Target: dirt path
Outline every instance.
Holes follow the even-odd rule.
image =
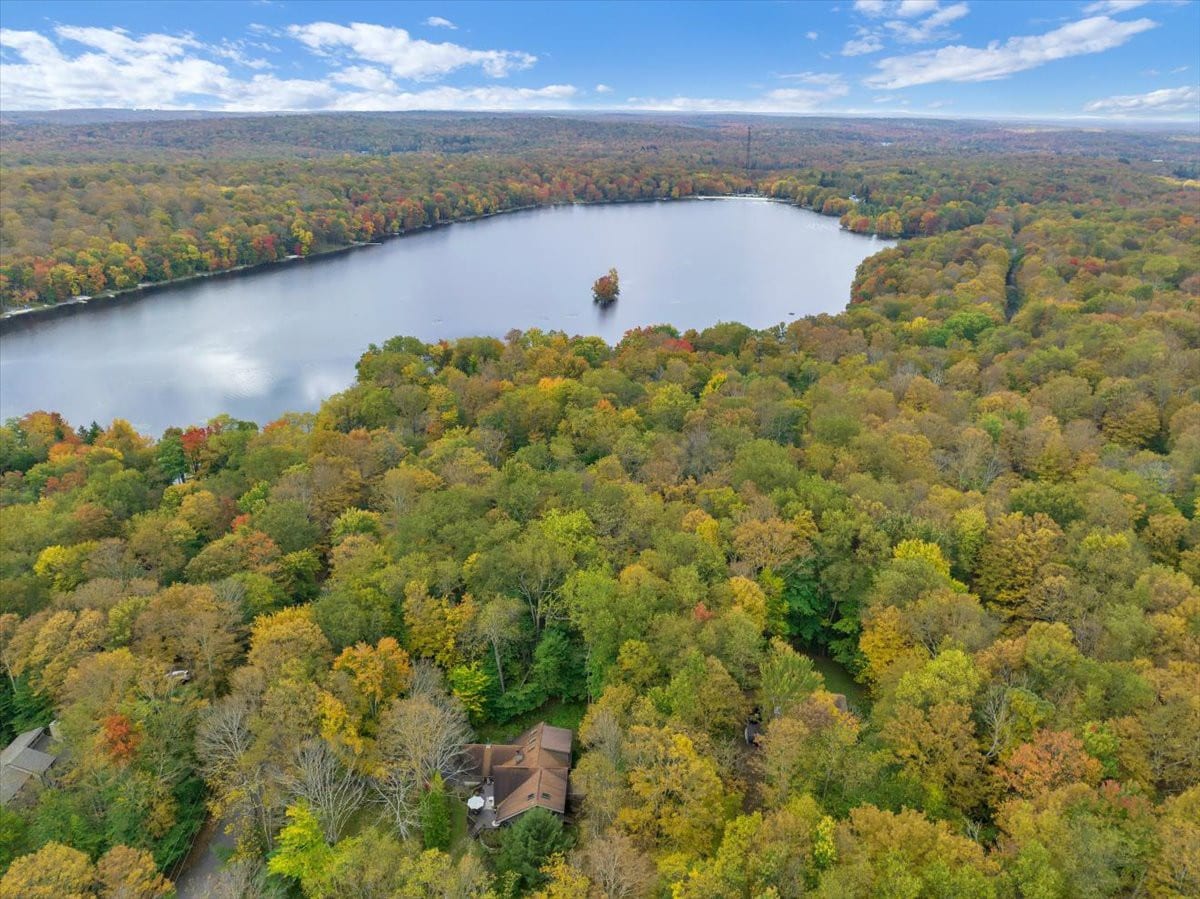
[[[191,851],[183,863],[180,873],[175,881],[178,899],[202,899],[209,894],[209,879],[223,867],[222,857],[217,850],[233,851],[234,845],[234,838],[224,830],[226,822],[209,818],[203,826],[194,843]]]

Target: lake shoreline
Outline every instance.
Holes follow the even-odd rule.
[[[312,411],[325,399],[352,384],[365,347],[401,334],[429,344],[478,336],[502,339],[514,330],[596,336],[614,347],[632,330],[670,322],[682,332],[736,319],[755,329],[773,328],[801,317],[844,310],[856,267],[893,242],[852,234],[833,218],[768,198],[723,199],[696,197],[689,203],[650,199],[635,203],[546,206],[477,226],[440,230],[419,240],[381,244],[380,252],[350,256],[351,249],[309,258],[329,260],[327,265],[277,266],[273,278],[213,281],[196,279],[155,289],[173,292],[148,303],[134,302],[151,291],[127,294],[102,302],[66,305],[46,315],[23,316],[0,336],[0,418],[23,415],[32,409],[53,409],[71,420],[126,418],[144,433],[159,433],[167,426],[206,421],[222,412],[246,421],[271,421],[287,410]],[[622,299],[604,310],[596,308],[589,289],[597,274],[617,264],[621,267]],[[215,277],[241,278],[245,271]]]
[[[460,218],[382,236],[376,241],[358,242],[327,249],[304,256],[290,256],[280,259],[209,272],[203,272],[163,281],[146,283],[120,290],[106,291],[90,297],[75,298],[53,304],[34,306],[0,313],[0,335],[50,321],[85,313],[92,310],[141,301],[153,295],[193,286],[204,281],[247,277],[281,269],[286,266],[326,260],[459,224],[470,223],[524,212],[577,206],[588,207],[708,200],[746,200],[777,203],[819,213],[799,204],[761,194],[718,194],[681,197],[657,197],[627,200],[589,201],[523,206]]]

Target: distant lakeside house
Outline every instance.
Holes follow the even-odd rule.
[[[47,751],[50,747],[53,738],[48,728],[38,727],[18,735],[0,754],[0,805],[7,805],[14,800],[32,778],[44,783],[44,776],[57,759],[57,755]]]
[[[468,806],[474,818],[473,832],[477,833],[489,827],[498,827],[535,808],[543,808],[561,816],[567,815],[573,735],[572,730],[551,726],[542,721],[509,744],[467,744],[463,749],[468,764],[460,777],[464,784],[477,788]]]

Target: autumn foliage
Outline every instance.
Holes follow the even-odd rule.
[[[134,728],[133,724],[127,716],[120,714],[106,716],[102,723],[104,739],[107,751],[116,762],[128,762],[133,756],[141,740],[140,736]]]
[[[606,305],[618,299],[620,293],[619,278],[616,268],[610,268],[609,272],[597,278],[592,287],[593,300],[602,305]]]
[[[1075,782],[1096,783],[1102,772],[1102,766],[1097,759],[1087,754],[1081,741],[1071,733],[1039,730],[1030,742],[1019,745],[1004,762],[1000,777],[1009,787],[1023,797],[1032,798]]]
[[[617,342],[534,330],[433,342],[385,334],[360,357],[355,382],[311,412],[260,425],[223,416],[147,438],[122,421],[78,427],[49,412],[28,412],[0,426],[0,738],[56,720],[60,754],[45,781],[0,813],[0,895],[159,895],[206,814],[231,824],[239,857],[220,874],[215,894],[535,896],[1190,896],[1200,894],[1199,663],[1200,309],[1196,188],[1169,174],[1186,150],[1161,136],[854,122],[830,125],[781,122],[763,131],[762,191],[904,239],[862,263],[845,311],[761,329],[730,322],[684,331],[667,323],[633,328]],[[463,134],[545,154],[532,160],[325,153],[339,139],[323,118],[260,122],[264,142],[308,128],[313,157],[283,156],[276,179],[240,196],[264,163],[234,156],[250,137],[244,121],[174,130],[185,150],[228,139],[209,170],[243,178],[201,184],[195,160],[167,163],[156,187],[136,163],[96,162],[96,197],[111,170],[130,176],[111,195],[144,194],[151,207],[194,189],[211,211],[125,235],[158,278],[164,246],[199,269],[244,257],[217,250],[224,225],[275,240],[276,253],[534,203],[669,196],[746,186],[732,175],[696,175],[686,161],[725,158],[721,124],[589,125],[639,156],[598,162],[573,146],[582,125],[478,118],[401,133],[393,119],[365,117],[358,139],[377,149],[411,136]],[[463,743],[507,741],[541,719],[575,730],[570,824],[542,814],[478,847],[458,830]],[[92,224],[23,240],[4,261],[21,297],[43,296],[45,261],[74,266],[99,211],[75,210],[70,179],[27,171],[4,191],[21,221],[47,197],[64,198],[59,219]],[[884,129],[927,147],[921,155],[873,149]],[[146,133],[132,125],[95,138],[106,149]],[[325,201],[288,206],[303,179]],[[61,152],[57,132],[37,132],[38,153]]]

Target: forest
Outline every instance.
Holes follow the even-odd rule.
[[[1107,192],[1138,191],[1146,175],[1197,177],[1192,145],[1131,132],[1101,135],[1013,129],[958,123],[910,123],[834,120],[673,120],[419,115],[293,116],[73,125],[5,124],[0,184],[0,310],[19,309],[318,253],[442,224],[533,206],[678,198],[702,194],[761,193],[841,218],[851,230],[887,237],[929,235],[982,222],[984,211],[998,204],[1038,203],[1069,193],[1077,203],[1091,187],[1085,179],[1072,183],[1054,157],[1069,153],[1088,162]],[[1051,167],[1031,181],[1012,159],[1039,159]],[[753,137],[749,160],[744,152],[747,128]]]
[[[270,119],[263,141],[308,128],[310,151],[257,158],[245,150],[247,120],[174,122],[175,156],[153,166],[137,155],[144,123],[20,125],[27,158],[6,161],[3,207],[5,294],[13,305],[258,260],[520,205],[754,190],[838,216],[848,229],[905,238],[861,264],[845,311],[757,331],[733,321],[683,333],[666,323],[628,332],[619,343],[537,329],[433,343],[384,334],[361,355],[354,384],[310,412],[260,424],[222,416],[143,436],[125,422],[68,422],[48,409],[0,426],[0,743],[56,721],[58,759],[45,785],[0,811],[0,897],[166,896],[205,818],[227,827],[234,846],[209,895],[228,897],[671,897],[677,899],[828,897],[1184,897],[1200,895],[1200,193],[1193,148],[1144,135],[998,134],[979,126],[818,122],[764,126],[759,166],[742,167],[746,123],[525,123],[492,136],[486,119],[416,117],[392,135],[402,151],[332,147],[324,117]],[[569,816],[533,811],[493,833],[470,837],[456,777],[465,743],[503,743],[540,721],[575,731]],[[521,156],[430,148],[437,136],[524,142]],[[87,130],[98,157],[60,168],[46,161]],[[877,145],[917,133],[926,143],[919,155]],[[389,119],[368,117],[363,140],[388,140]]]

